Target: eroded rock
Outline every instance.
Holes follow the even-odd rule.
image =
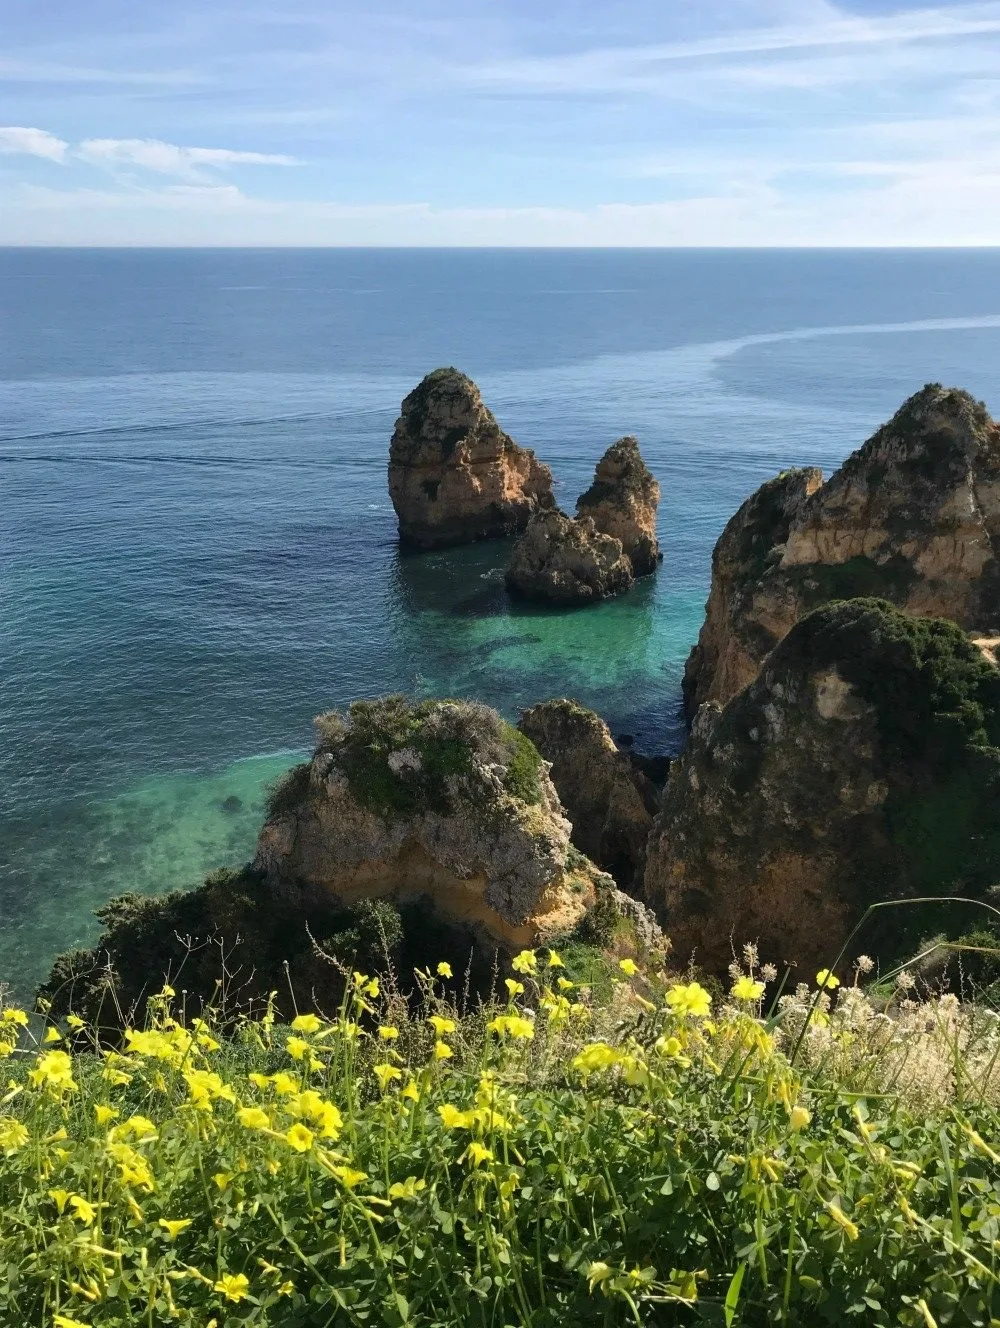
[[[618,539],[631,563],[634,577],[652,574],[662,557],[656,534],[656,517],[660,494],[660,486],[644,462],[636,438],[627,435],[610,446],[597,465],[594,480],[588,490],[577,500],[577,515],[590,517],[598,531]]]
[[[566,606],[588,604],[613,596],[630,588],[634,581],[632,566],[618,539],[599,532],[590,517],[573,519],[557,509],[537,512],[515,547],[505,575],[508,588],[515,593],[532,600]]]
[[[597,714],[566,698],[542,703],[524,711],[518,726],[550,764],[549,774],[572,826],[571,837],[574,845],[614,878],[627,891],[641,884],[645,861],[646,843],[660,799],[654,785],[617,746],[605,722]]]
[[[831,600],[877,594],[911,614],[940,616],[987,636],[1000,629],[1000,431],[983,406],[965,392],[930,384],[914,396],[824,483],[817,470],[792,471],[763,486],[738,511],[717,542],[705,624],[685,670],[685,697],[690,716],[704,700],[726,701],[755,677],[765,657],[804,613]]]
[[[454,368],[441,368],[427,375],[403,401],[391,441],[388,474],[390,496],[399,521],[400,541],[419,548],[445,547],[523,530],[533,513],[553,505],[551,472],[530,450],[518,446],[501,427],[484,403],[474,382]]]
[[[679,961],[694,951],[698,963],[721,974],[744,941],[758,941],[762,959],[794,963],[805,978],[832,962],[852,926],[873,901],[935,895],[982,897],[1000,878],[1000,672],[957,626],[943,620],[909,616],[884,601],[860,599],[826,606],[802,618],[767,658],[757,679],[723,707],[710,700],[697,711],[687,752],[674,763],[650,841],[645,876],[645,898],[659,908]],[[888,909],[877,915],[857,941],[857,950],[896,959],[914,952],[921,938],[947,928],[955,936],[978,911],[955,904]]]

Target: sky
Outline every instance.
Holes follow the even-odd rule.
[[[923,5],[871,0],[333,0],[16,0],[0,0],[0,244],[131,245],[723,245],[991,245],[1000,241],[1000,1]]]

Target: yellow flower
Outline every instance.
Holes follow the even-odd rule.
[[[74,1031],[78,1031],[84,1028],[85,1024],[84,1020],[74,1013],[67,1014],[66,1020],[68,1027]]]
[[[74,1216],[87,1225],[93,1224],[97,1215],[97,1207],[79,1195],[71,1195],[69,1203],[73,1210]]]
[[[524,993],[525,989],[524,984],[511,978],[506,978],[504,981],[510,997],[512,999],[516,996]]]
[[[682,1044],[678,1038],[673,1036],[662,1036],[657,1038],[654,1044],[654,1048],[659,1054],[669,1058],[680,1057],[683,1050]]]
[[[225,1192],[233,1178],[234,1173],[224,1172],[213,1173],[213,1181],[221,1192]]]
[[[388,1192],[389,1200],[414,1200],[418,1193],[426,1188],[426,1180],[410,1176],[403,1182],[397,1182],[391,1185]]]
[[[46,1028],[43,1040],[44,1043],[55,1043],[62,1041],[62,1034],[54,1025],[50,1025]]]
[[[396,1067],[387,1063],[382,1063],[374,1066],[373,1071],[379,1081],[382,1091],[385,1092],[392,1081],[402,1078],[402,1072]]]
[[[517,972],[528,975],[533,974],[537,971],[537,960],[534,951],[525,949],[521,951],[512,961],[512,968]]]
[[[667,991],[666,1001],[676,1015],[690,1015],[694,1017],[706,1017],[711,1011],[711,996],[697,981],[686,984],[676,984]]]
[[[171,985],[164,983],[159,994],[162,997],[166,999],[174,998],[177,994]]]
[[[474,1167],[482,1164],[482,1163],[494,1160],[494,1155],[490,1149],[478,1142],[475,1141],[469,1144],[465,1152],[460,1160],[469,1159]]]
[[[299,1083],[291,1076],[285,1072],[278,1072],[270,1076],[270,1081],[278,1095],[291,1095],[296,1094],[299,1090]]]
[[[235,1103],[236,1099],[234,1090],[224,1082],[216,1072],[201,1070],[185,1070],[183,1075],[188,1087],[190,1098],[196,1108],[211,1112],[213,1100],[222,1100]]]
[[[61,1216],[65,1209],[70,1196],[70,1192],[64,1189],[50,1189],[48,1192],[49,1197],[52,1198],[56,1205],[58,1214]]]
[[[251,1072],[248,1076],[249,1081],[262,1090],[267,1088],[271,1083],[271,1079],[267,1076],[258,1072]]]
[[[299,1122],[289,1128],[285,1135],[285,1139],[292,1148],[300,1152],[306,1152],[312,1147],[315,1136],[306,1126]]]
[[[753,1002],[759,1000],[764,993],[765,985],[762,981],[757,981],[747,976],[741,976],[734,984],[731,990],[731,994],[733,998],[740,1001]]]
[[[571,1063],[572,1068],[585,1076],[596,1071],[610,1068],[620,1063],[622,1055],[604,1042],[586,1045]]]
[[[286,1049],[288,1053],[293,1059],[300,1060],[311,1052],[308,1042],[298,1037],[291,1036],[286,1039]]]
[[[562,959],[556,950],[549,949],[547,963],[547,968],[564,968],[565,966]]]
[[[60,1050],[50,1052],[38,1058],[35,1068],[30,1071],[28,1077],[33,1086],[38,1087],[43,1086],[56,1094],[78,1088],[72,1076],[72,1061],[68,1053]]]
[[[472,1122],[471,1113],[463,1112],[450,1103],[437,1106],[437,1111],[443,1125],[448,1129],[469,1128]]]
[[[277,1288],[277,1294],[280,1296],[288,1296],[294,1293],[295,1288],[294,1283],[290,1280],[286,1280]]]
[[[378,1034],[379,1038],[384,1041],[392,1041],[398,1039],[399,1035],[399,1030],[394,1026],[378,1026]]]
[[[15,1044],[8,1041],[4,1041],[0,1040],[0,1059],[6,1058],[12,1055],[15,1049]]]
[[[166,1231],[168,1238],[171,1242],[176,1240],[177,1236],[192,1224],[192,1219],[178,1219],[172,1220],[161,1218],[158,1221],[158,1225]]]
[[[456,1031],[456,1024],[454,1020],[437,1015],[433,1015],[429,1017],[427,1022],[431,1023],[438,1037],[442,1037]]]
[[[117,1137],[133,1136],[138,1140],[154,1138],[159,1134],[156,1125],[146,1117],[138,1114],[130,1117],[119,1126],[114,1127],[113,1134]]]
[[[533,1021],[525,1017],[513,1015],[502,1015],[493,1019],[488,1025],[489,1030],[495,1032],[499,1035],[507,1035],[517,1039],[530,1040],[534,1038],[535,1029]]]
[[[266,1112],[258,1107],[244,1107],[237,1111],[238,1120],[245,1128],[255,1130],[268,1130],[271,1124],[270,1118]]]
[[[222,1295],[229,1301],[237,1303],[247,1297],[249,1284],[248,1279],[244,1274],[228,1274],[214,1283],[213,1290]]]
[[[53,1322],[54,1328],[89,1328],[89,1326],[81,1321],[61,1314],[56,1313],[53,1317]]]
[[[419,1090],[414,1080],[411,1079],[401,1091],[400,1096],[403,1098],[418,1102],[420,1098]]]
[[[26,1027],[29,1022],[29,1018],[26,1012],[19,1008],[11,1007],[4,1010],[0,1016],[0,1021],[7,1023],[13,1023]]]
[[[843,1212],[837,1202],[828,1202],[824,1205],[836,1223],[845,1233],[850,1241],[858,1240],[859,1235],[858,1228]]]
[[[29,1134],[25,1126],[19,1121],[9,1118],[0,1118],[0,1150],[7,1152],[12,1152],[24,1146],[29,1141]]]
[[[117,1118],[119,1114],[117,1110],[98,1102],[94,1107],[96,1120],[98,1125],[102,1126]]]
[[[636,975],[638,971],[638,967],[631,958],[626,958],[619,961],[619,968],[626,976],[631,977]]]
[[[807,1127],[811,1120],[811,1116],[810,1112],[800,1105],[795,1105],[789,1113],[789,1127],[792,1132],[798,1132]]]
[[[565,992],[573,989],[575,985],[573,982],[561,975],[557,979],[557,985],[560,991]]]
[[[829,990],[834,989],[840,985],[839,980],[827,969],[822,969],[816,975],[816,982],[819,987]]]
[[[437,966],[437,975],[443,978],[449,979],[453,979],[453,973],[450,965],[446,962],[440,962]]]
[[[592,1294],[596,1286],[597,1286],[612,1276],[613,1271],[609,1265],[603,1261],[595,1261],[590,1263],[586,1274],[588,1282],[588,1289]]]
[[[443,1041],[439,1039],[435,1042],[434,1053],[435,1060],[442,1060],[452,1058],[454,1054],[452,1048]]]
[[[311,1034],[318,1032],[322,1027],[322,1021],[313,1013],[307,1013],[296,1016],[291,1023],[291,1028],[296,1031]]]
[[[354,1169],[345,1165],[339,1165],[332,1168],[333,1174],[349,1189],[354,1189],[368,1178],[366,1172]]]

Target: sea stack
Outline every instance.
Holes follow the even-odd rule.
[[[696,963],[721,976],[744,942],[758,942],[762,960],[794,964],[800,980],[833,963],[850,930],[872,902],[933,896],[988,897],[1000,875],[1000,670],[951,622],[907,615],[883,600],[857,599],[824,606],[801,619],[767,658],[757,679],[723,707],[711,700],[698,710],[686,752],[674,762],[647,852],[644,898],[658,909],[681,965],[694,953]],[[905,961],[928,935],[960,935],[982,912],[958,902],[885,909],[870,920],[848,959],[863,951],[888,962]]]
[[[529,449],[521,448],[502,430],[471,379],[451,366],[430,372],[403,401],[390,444],[388,479],[390,496],[398,518],[401,543],[423,549],[451,546],[522,531],[533,513],[553,506],[551,471]]]
[[[597,530],[620,541],[624,552],[631,562],[633,575],[637,578],[653,573],[662,557],[656,534],[656,518],[661,488],[642,458],[637,439],[626,435],[611,445],[599,461],[592,484],[577,502],[577,515],[591,518]]]
[[[726,701],[756,676],[764,659],[802,615],[826,602],[858,596],[881,596],[909,614],[945,617],[969,631],[994,638],[1000,630],[1000,430],[983,405],[963,391],[930,384],[907,401],[825,484],[818,470],[791,471],[764,485],[735,513],[716,545],[706,619],[684,674],[685,703],[690,718],[705,700]]]

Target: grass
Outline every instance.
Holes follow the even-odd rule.
[[[0,1104],[0,1323],[58,1328],[183,1325],[358,1328],[608,1325],[989,1325],[1000,1312],[997,1244],[1000,1228],[997,1017],[944,995],[915,1002],[905,982],[873,1005],[861,989],[799,988],[765,1011],[754,954],[714,1003],[705,987],[624,961],[610,970],[602,1000],[583,980],[595,971],[592,954],[522,953],[507,984],[508,1001],[467,1006],[447,964],[418,974],[420,999],[407,1002],[392,979],[350,974],[341,1008],[282,1025],[269,1013],[220,1036],[221,1018],[187,1019],[184,996],[166,987],[116,1049],[101,1045],[79,1019],[34,1019],[8,1008],[0,1016],[8,1085]]]

